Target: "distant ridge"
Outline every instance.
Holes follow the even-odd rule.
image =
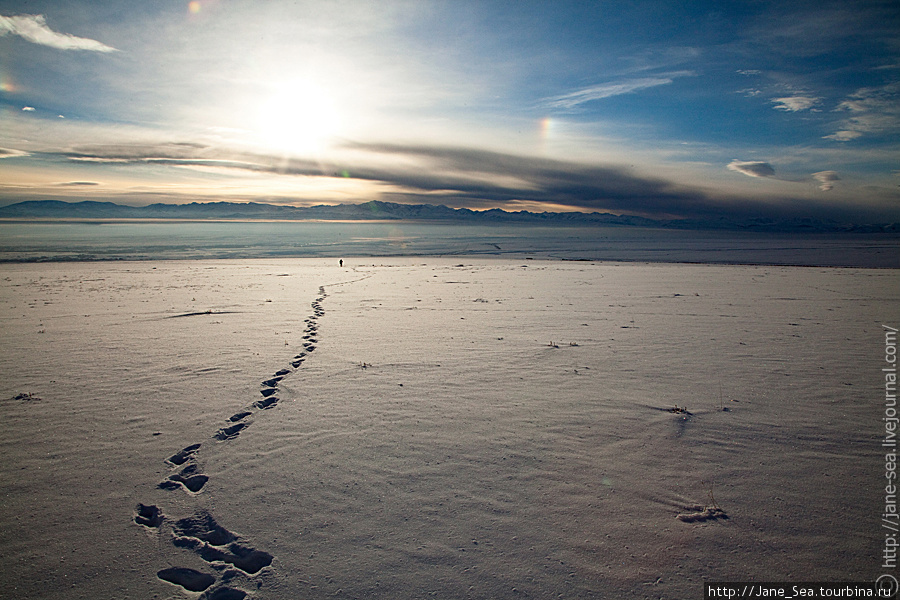
[[[378,201],[371,201],[359,204],[319,205],[308,207],[297,207],[259,203],[218,202],[181,204],[156,204],[140,207],[93,201],[67,202],[51,200],[21,202],[0,208],[0,219],[170,219],[217,220],[410,220],[481,223],[519,223],[539,225],[567,225],[705,230],[747,230],[751,231],[893,233],[900,233],[900,223],[863,225],[842,223],[831,220],[808,218],[779,219],[763,218],[741,220],[725,219],[657,220],[641,217],[592,212],[536,213],[525,211],[512,212],[496,209],[482,211],[427,204],[411,205]]]

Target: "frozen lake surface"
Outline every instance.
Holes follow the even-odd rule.
[[[499,224],[485,225],[442,224],[417,222],[275,222],[107,221],[101,222],[0,222],[0,261],[136,260],[305,257],[470,255],[588,260],[836,266],[900,268],[900,236],[879,234],[803,234],[598,227],[557,227]]]

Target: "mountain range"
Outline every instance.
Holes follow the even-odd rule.
[[[198,220],[402,220],[483,223],[518,223],[536,225],[568,225],[622,227],[640,227],[701,230],[710,229],[793,232],[819,232],[900,233],[900,223],[866,225],[848,224],[826,219],[802,218],[783,219],[761,218],[738,221],[726,218],[698,220],[663,220],[607,213],[506,211],[498,209],[475,211],[470,209],[424,204],[413,205],[376,201],[354,204],[322,205],[299,207],[258,203],[219,202],[180,204],[154,204],[138,207],[98,201],[67,202],[50,200],[20,202],[0,208],[0,219],[175,219]]]

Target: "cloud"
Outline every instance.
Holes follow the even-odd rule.
[[[56,184],[57,186],[64,187],[74,187],[93,186],[97,186],[101,184],[97,182],[87,181],[71,181],[69,182],[64,182]]]
[[[8,17],[0,15],[0,37],[9,34],[17,35],[30,42],[64,50],[83,50],[101,52],[114,52],[116,49],[95,40],[73,36],[73,35],[56,32],[48,28],[44,15],[21,15]]]
[[[744,161],[734,160],[726,166],[730,170],[738,172],[751,177],[773,177],[775,174],[775,170],[768,162],[756,161]]]
[[[813,174],[812,177],[816,180],[820,182],[819,189],[822,191],[830,191],[834,188],[833,182],[841,180],[836,171],[822,171]]]
[[[690,71],[680,71],[674,73],[657,76],[631,79],[619,82],[596,85],[573,92],[548,99],[548,104],[554,108],[571,109],[588,102],[615,96],[631,93],[650,88],[673,83],[675,77],[693,75]]]
[[[834,134],[823,136],[824,139],[830,139],[841,142],[853,140],[863,136],[861,132],[849,130],[842,130],[834,133]]]
[[[553,210],[595,211],[642,215],[657,218],[734,219],[837,215],[845,208],[827,207],[810,200],[785,197],[778,201],[734,195],[715,195],[702,188],[680,184],[660,176],[643,175],[619,165],[592,164],[460,147],[347,142],[329,159],[309,160],[193,144],[141,144],[98,146],[54,154],[69,159],[99,163],[169,166],[220,170],[233,175],[248,173],[317,178],[351,178],[361,187],[360,201],[378,198],[407,203],[442,204],[454,208],[519,210],[523,207],[551,206]],[[734,161],[727,167],[752,177],[772,177],[775,169],[764,161]],[[835,179],[822,174],[818,180],[824,185]]]
[[[773,98],[772,102],[776,104],[775,109],[791,112],[797,112],[810,109],[819,103],[822,99],[805,96],[790,96],[792,97]]]
[[[34,107],[28,106],[24,106],[22,109],[22,111],[30,112],[34,112],[36,110]]]
[[[0,148],[0,159],[6,158],[30,156],[30,154],[26,152],[18,150],[4,148]]]
[[[861,88],[849,96],[837,106],[836,112],[844,112],[850,115],[838,124],[838,131],[823,138],[842,142],[859,138],[865,135],[892,134],[900,133],[900,81],[878,87]]]

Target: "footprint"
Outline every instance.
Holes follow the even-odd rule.
[[[201,444],[199,443],[188,446],[166,460],[175,465],[181,465],[188,461],[200,448]]]
[[[216,581],[216,577],[185,567],[170,567],[157,572],[157,578],[182,587],[189,592],[202,592],[199,600],[244,600],[248,592],[227,586],[229,572],[236,574],[236,570],[228,570],[228,564],[247,574],[255,574],[271,564],[274,558],[271,554],[248,546],[245,541],[218,524],[208,512],[201,510],[190,517],[179,520],[172,526],[174,546],[193,549],[203,559],[219,570],[225,570],[225,576],[217,588],[212,588]],[[170,489],[182,487],[195,494],[200,492],[209,480],[208,476],[200,472],[194,458],[201,447],[200,442],[188,446],[166,459],[169,464],[183,468],[159,484],[159,488]],[[311,304],[313,314],[304,319],[303,350],[296,355],[290,364],[295,370],[303,363],[308,354],[316,349],[318,328],[317,319],[326,313],[321,304],[327,296],[324,286],[319,286],[319,296]],[[293,371],[284,367],[262,383],[261,394],[263,398],[252,405],[259,409],[269,409],[280,401],[275,395],[280,381]],[[221,442],[238,436],[252,422],[243,420],[253,414],[249,409],[232,414],[229,420],[233,424],[220,429],[212,436]],[[152,528],[160,528],[165,517],[157,506],[138,504],[133,519],[135,523]],[[31,399],[30,395],[22,395],[21,399]],[[209,313],[190,313],[199,315]]]
[[[243,422],[239,422],[231,426],[223,428],[218,430],[214,437],[221,441],[229,440],[235,438],[245,428],[249,425],[249,423]]]
[[[176,546],[194,549],[206,562],[230,564],[247,574],[255,574],[272,563],[273,555],[242,544],[236,535],[219,525],[207,511],[200,511],[193,516],[179,520],[174,524],[173,529],[175,538],[173,542]]]
[[[208,594],[201,596],[200,600],[242,600],[248,596],[245,591],[227,587],[220,587]]]
[[[254,406],[261,409],[267,409],[272,407],[277,403],[279,399],[274,396],[270,396],[255,402]]]
[[[198,468],[196,464],[191,464],[184,468],[180,473],[171,475],[157,486],[163,489],[175,489],[182,485],[191,492],[198,493],[208,481],[209,477],[203,474],[197,472]]]
[[[167,582],[179,585],[189,591],[196,592],[203,592],[215,582],[215,578],[211,575],[188,568],[176,567],[171,567],[158,572],[157,577]]]
[[[717,506],[708,506],[704,507],[696,506],[692,507],[696,512],[678,514],[676,517],[680,521],[689,523],[702,522],[721,519],[726,520],[729,518],[726,512]]]
[[[158,528],[161,524],[164,518],[164,517],[160,509],[154,505],[146,505],[139,503],[136,508],[136,513],[134,517],[134,522],[140,525],[153,528]]]
[[[208,562],[221,562],[231,564],[241,571],[250,574],[255,574],[272,563],[273,556],[269,553],[235,543],[231,543],[224,549],[206,543],[202,543],[194,548],[202,558]]]

